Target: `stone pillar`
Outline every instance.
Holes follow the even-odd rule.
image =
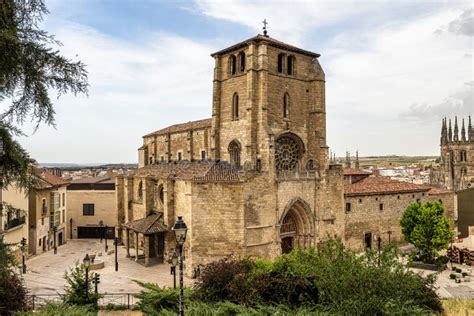
[[[138,262],[139,250],[139,236],[138,234],[140,233],[136,232],[135,231],[136,239],[135,247],[136,249],[136,255],[135,262]]]
[[[145,262],[145,266],[149,266],[150,262],[150,247],[149,236],[145,236],[144,234],[144,248]]]
[[[126,255],[128,259],[130,256],[130,232],[128,228],[126,228]]]

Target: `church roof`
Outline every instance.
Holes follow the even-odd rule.
[[[346,184],[344,187],[344,194],[347,196],[374,195],[389,194],[403,193],[422,192],[427,192],[432,188],[422,185],[416,184],[394,180],[388,177],[376,176],[372,176],[363,179],[355,183],[351,184]]]
[[[208,119],[197,120],[195,121],[191,121],[184,123],[175,124],[146,135],[142,137],[164,135],[170,133],[176,133],[185,132],[191,130],[210,128],[212,123],[212,119],[208,117]]]
[[[51,188],[55,186],[60,186],[69,184],[69,181],[63,179],[52,174],[45,169],[43,168],[35,168],[34,167],[33,172],[37,178],[37,180],[34,185],[36,189],[42,189]]]
[[[161,232],[167,232],[168,230],[167,226],[164,224],[162,219],[163,213],[159,213],[157,214],[153,214],[141,219],[136,220],[129,222],[124,225],[127,228],[131,229],[136,232],[141,233],[145,235],[158,233]]]
[[[192,162],[186,161],[174,161],[176,162],[163,163],[159,163],[145,166],[134,171],[129,175],[134,176],[138,176],[145,177],[149,176],[162,179],[172,178],[173,179],[185,180],[201,182],[220,182],[235,182],[239,181],[239,177],[238,170],[230,165],[226,162],[208,161],[196,161]]]
[[[253,42],[265,42],[269,45],[274,47],[283,49],[312,57],[320,57],[320,54],[299,48],[295,46],[290,45],[280,41],[264,35],[258,34],[258,35],[224,49],[210,55],[213,57],[227,53],[244,47]]]

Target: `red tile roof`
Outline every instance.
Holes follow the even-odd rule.
[[[187,162],[189,161],[179,161],[181,162],[160,163],[143,167],[131,172],[129,175],[141,176],[143,177],[150,176],[163,179],[170,177],[174,179],[196,181],[204,182],[211,181],[215,182],[217,181],[232,182],[239,181],[239,177],[238,170],[225,162],[205,161]]]
[[[275,47],[284,49],[312,57],[320,57],[320,54],[299,48],[288,44],[270,37],[259,34],[255,36],[241,42],[219,51],[210,55],[213,57],[217,55],[221,55],[244,47],[250,43],[255,42],[265,42],[269,45]]]
[[[421,192],[426,192],[431,189],[427,186],[393,180],[388,177],[376,176],[370,176],[358,182],[352,184],[348,184],[344,186],[344,194],[347,196],[369,195],[390,194],[402,193]]]
[[[50,173],[45,169],[41,168],[34,168],[33,171],[40,181],[39,181],[34,185],[38,189],[43,189],[52,187],[57,186],[67,185],[69,182],[66,180],[62,178],[56,176]]]
[[[209,119],[204,119],[200,120],[192,121],[185,123],[175,124],[146,135],[142,137],[145,137],[163,135],[170,133],[178,133],[185,132],[191,130],[210,128],[212,123],[212,119],[208,118]]]
[[[110,178],[111,177],[83,177],[85,178],[81,178],[73,180],[69,183],[74,184],[84,184],[109,183],[115,183],[115,180]]]
[[[353,168],[344,168],[344,175],[369,175],[372,173],[364,171],[359,169]]]
[[[446,194],[450,193],[454,193],[455,192],[451,191],[445,189],[433,187],[431,187],[428,193],[430,195]]]

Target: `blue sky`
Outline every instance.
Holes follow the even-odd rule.
[[[473,63],[474,7],[470,1],[357,1],[135,1],[45,0],[50,12],[42,25],[65,44],[60,50],[67,56],[83,60],[88,66],[91,86],[89,96],[63,96],[56,101],[57,129],[43,125],[39,131],[21,140],[33,157],[42,162],[135,162],[142,135],[170,124],[210,117],[213,61],[209,54],[259,33],[263,18],[268,19],[270,36],[322,54],[320,60],[327,77],[328,146],[342,157],[347,149],[354,152],[357,148],[362,156],[391,154],[410,155],[438,154],[440,122],[443,116],[466,116],[473,113]]]

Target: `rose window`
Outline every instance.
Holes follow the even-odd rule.
[[[275,166],[278,171],[285,170],[292,170],[296,168],[301,158],[303,150],[302,141],[292,136],[286,135],[277,139],[275,146]]]

